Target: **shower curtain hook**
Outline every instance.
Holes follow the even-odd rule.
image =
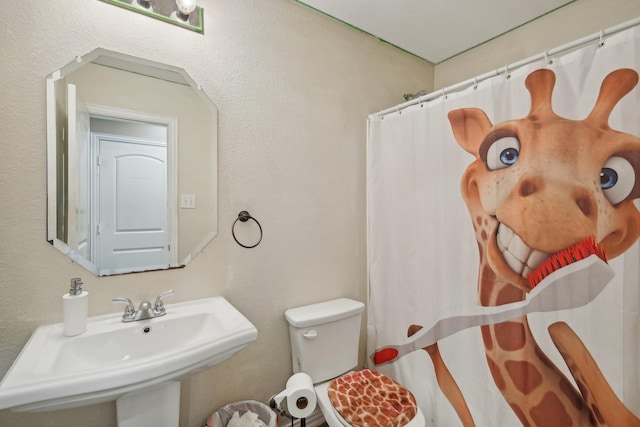
[[[508,64],[506,65],[505,66],[505,77],[506,79],[510,79],[509,68]]]
[[[419,104],[420,108],[423,108],[423,102],[421,96],[419,96],[418,99]]]
[[[397,106],[396,104],[396,111],[398,115],[401,115],[401,111],[398,104]]]
[[[445,101],[447,98],[445,90],[445,88],[442,88],[442,96]]]
[[[601,47],[603,46],[605,42],[604,37],[604,29],[601,29],[600,32],[599,43],[599,47]]]
[[[553,64],[553,60],[551,59],[549,59],[548,52],[549,52],[548,50],[544,52],[544,58],[547,65],[549,65]]]
[[[477,77],[478,76],[474,76],[473,81],[473,89],[476,90],[478,86]]]

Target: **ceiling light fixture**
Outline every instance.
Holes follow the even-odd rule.
[[[118,6],[128,10],[155,18],[165,22],[169,23],[201,33],[204,33],[203,20],[203,9],[197,5],[197,0],[100,0],[100,1]]]
[[[145,9],[151,9],[151,0],[136,0],[135,3],[137,5]]]
[[[188,21],[190,14],[197,8],[196,0],[176,0],[177,12],[177,17],[185,21]]]

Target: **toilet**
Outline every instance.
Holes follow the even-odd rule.
[[[285,317],[288,321],[292,350],[293,373],[303,372],[310,376],[314,384],[318,404],[328,425],[332,427],[350,426],[333,406],[329,398],[328,389],[332,380],[349,373],[357,366],[362,313],[364,309],[364,303],[350,299],[342,298],[285,310]],[[409,427],[423,427],[427,424],[423,414],[418,406],[416,415],[404,426]]]

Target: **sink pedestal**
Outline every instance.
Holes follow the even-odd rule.
[[[179,423],[180,389],[180,381],[168,381],[161,384],[124,395],[116,400],[117,416],[117,427],[136,427],[143,426],[166,427],[177,427]]]

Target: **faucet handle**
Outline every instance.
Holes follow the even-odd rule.
[[[135,311],[136,311],[132,301],[130,299],[121,297],[117,297],[112,299],[112,302],[117,303],[123,303],[127,304],[123,315],[123,319],[130,318],[134,317]]]
[[[164,312],[165,310],[164,305],[162,301],[164,298],[175,293],[174,292],[173,290],[167,290],[158,295],[155,301],[154,307],[154,311],[159,312]]]

